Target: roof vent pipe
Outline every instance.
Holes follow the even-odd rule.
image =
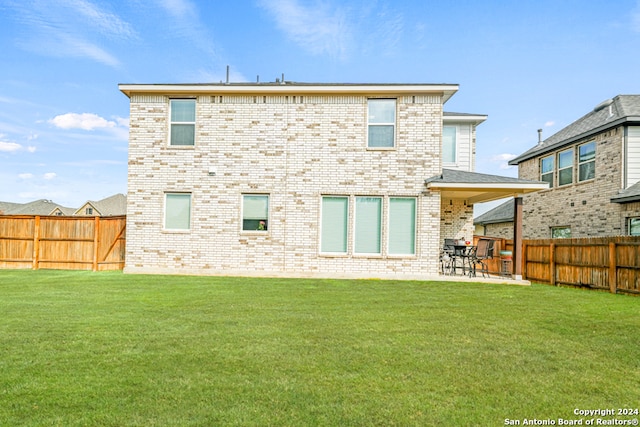
[[[227,65],[226,70],[226,84],[229,84],[229,77],[230,67],[231,66]]]
[[[538,144],[542,144],[542,134],[543,130],[541,129],[539,129],[537,130],[538,134]]]
[[[285,78],[284,73],[282,73],[282,77],[281,84],[285,84]]]

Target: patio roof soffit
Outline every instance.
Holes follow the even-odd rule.
[[[447,169],[443,169],[443,174],[430,178],[425,181],[427,189],[431,191],[440,191],[442,199],[460,199],[465,200],[470,204],[492,201],[508,197],[516,197],[548,188],[548,183],[539,181],[533,181],[514,178],[483,174],[473,172],[459,171]]]

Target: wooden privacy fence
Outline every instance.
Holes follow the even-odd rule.
[[[640,236],[618,236],[612,237],[569,239],[557,239],[523,240],[522,273],[524,279],[556,285],[566,285],[593,289],[606,290],[613,293],[624,293],[640,295]],[[489,271],[493,274],[499,274],[501,270],[500,250],[513,250],[513,241],[504,239],[487,237],[495,240],[494,258],[489,261]],[[476,236],[476,240],[485,236]]]
[[[523,245],[523,276],[530,280],[544,282],[554,285],[568,285],[596,289],[607,290],[613,293],[621,293],[640,294],[640,236],[619,236],[615,237],[568,239],[524,240]]]
[[[19,216],[0,216],[0,268],[31,269],[66,269],[99,271],[123,269],[125,258],[125,236],[126,216],[108,217],[72,217],[50,216]]]

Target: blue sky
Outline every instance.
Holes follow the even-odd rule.
[[[232,82],[273,81],[284,73],[286,81],[352,83],[459,83],[460,91],[444,106],[447,111],[487,114],[489,118],[477,131],[477,171],[517,177],[517,170],[505,162],[536,144],[539,127],[546,138],[590,111],[597,104],[618,94],[640,94],[640,0],[539,1],[442,1],[254,0],[242,1],[148,0],[0,0],[0,201],[25,202],[45,198],[70,207],[126,191],[128,100],[117,88],[118,83],[152,83],[219,82],[226,79],[226,65],[230,65]]]

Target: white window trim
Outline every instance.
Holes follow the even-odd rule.
[[[572,147],[558,152],[556,162],[557,160],[557,187],[563,187],[571,185],[576,182],[575,175],[576,175],[575,170],[575,159],[576,147]],[[572,159],[571,165],[561,168],[560,165],[560,155],[569,151],[571,151],[571,155]],[[571,168],[571,182],[563,184],[560,181],[560,172]]]
[[[540,158],[540,180],[543,181],[543,179],[542,179],[544,175],[550,175],[552,176],[552,180],[551,184],[549,188],[557,187],[556,172],[556,164],[557,160],[558,160],[554,154],[550,154],[552,155],[545,156]],[[549,159],[550,158],[553,162],[553,163],[551,171],[544,173],[543,174],[542,168],[543,162],[545,159]]]
[[[418,218],[419,206],[418,208],[419,198],[415,196],[389,196],[387,199],[388,210],[386,229],[386,255],[390,258],[417,258],[418,244],[417,240],[418,236],[418,225],[419,221]],[[414,209],[414,233],[413,237],[414,253],[410,254],[391,254],[389,249],[390,241],[389,236],[391,228],[391,199],[411,199],[415,200]]]
[[[595,165],[597,144],[595,143],[595,139],[587,142],[577,145],[576,149],[577,157],[576,178],[577,178],[576,182],[584,182],[591,181],[595,179]],[[594,158],[590,160],[582,162],[580,160],[580,148],[589,144],[594,144]],[[580,166],[584,164],[590,163],[593,162],[594,166],[594,177],[582,180],[580,178]]]
[[[367,98],[367,116],[366,139],[366,146],[367,150],[378,151],[392,150],[396,150],[397,146],[397,126],[398,104],[398,98]],[[370,101],[376,101],[379,100],[393,100],[395,105],[394,110],[394,122],[378,123],[370,124],[369,117],[369,105]],[[389,126],[389,125],[393,126],[393,145],[390,147],[371,147],[369,144],[369,126]]]
[[[270,193],[242,193],[240,199],[240,222],[239,226],[241,234],[269,234],[271,230],[272,226],[271,217],[272,211],[271,206],[272,198]],[[267,197],[267,230],[244,230],[244,196],[263,196]]]
[[[442,164],[445,166],[457,166],[459,161],[459,151],[460,129],[458,125],[443,125],[443,137],[444,135],[444,129],[448,127],[455,129],[455,148],[454,157],[455,157],[453,162],[445,162],[443,157]],[[444,137],[442,143],[442,152],[444,152]]]
[[[319,232],[318,239],[318,254],[323,256],[334,257],[347,257],[351,255],[351,247],[350,243],[353,239],[351,234],[352,224],[352,216],[351,211],[353,203],[352,202],[352,197],[342,194],[322,194],[319,199],[320,207],[319,211],[320,213],[318,227]],[[347,199],[347,218],[346,231],[347,235],[346,250],[345,252],[328,252],[322,251],[322,231],[323,217],[324,213],[322,207],[324,197],[342,198]]]
[[[168,121],[169,123],[167,140],[168,142],[168,146],[172,148],[183,149],[193,149],[196,145],[197,134],[196,129],[198,103],[195,98],[169,98],[169,112]],[[172,112],[172,101],[194,101],[194,122],[174,122],[171,120]],[[182,145],[178,144],[174,145],[171,138],[173,124],[193,124],[194,128],[194,140],[192,145]]]
[[[163,210],[162,231],[171,233],[186,234],[191,232],[193,224],[193,193],[189,192],[173,191],[164,191]],[[178,229],[166,228],[166,219],[167,199],[167,195],[189,195],[190,204],[189,219],[189,228],[183,229]]]
[[[386,205],[385,200],[387,197],[376,195],[356,195],[354,198],[353,209],[352,252],[355,257],[364,257],[368,258],[373,257],[379,258],[384,256],[386,244],[384,240],[387,230],[384,230],[386,222],[387,213],[385,207]],[[379,252],[356,252],[356,242],[357,238],[356,234],[357,226],[357,198],[371,198],[380,199],[380,222],[379,235],[380,247]]]

